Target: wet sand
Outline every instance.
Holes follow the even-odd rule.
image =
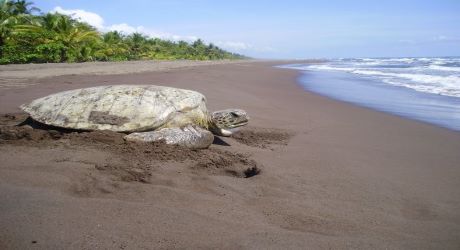
[[[122,74],[77,74],[35,78],[23,77],[16,88],[13,83],[0,89],[0,249],[7,249],[125,249],[202,248],[315,249],[459,249],[460,242],[460,133],[347,104],[306,92],[296,83],[297,71],[270,67],[276,62],[242,62],[229,64],[211,65]],[[119,133],[60,131],[38,126],[15,126],[28,118],[17,108],[21,104],[42,96],[64,90],[108,84],[153,84],[198,90],[207,96],[209,109],[241,108],[247,110],[251,118],[250,125],[231,138],[217,138],[209,149],[198,151],[160,144],[137,144],[124,141]]]

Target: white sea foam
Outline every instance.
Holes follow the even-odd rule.
[[[363,62],[357,62],[356,65],[361,67],[362,66],[377,66],[385,64],[383,63],[385,62],[377,61],[367,61]]]
[[[406,87],[419,91],[437,94],[452,96],[456,96],[460,97],[460,77],[456,76],[438,76],[423,74],[399,73],[390,73],[375,71],[356,70],[350,73],[372,76],[380,76],[384,82]],[[410,81],[403,81],[408,80]]]
[[[302,70],[309,71],[307,75],[301,78],[301,82],[306,89],[334,98],[383,111],[431,123],[460,131],[460,57],[440,57],[438,58],[348,58],[338,59],[315,65],[305,64],[292,65]],[[321,71],[333,73],[320,73],[311,71]],[[416,94],[421,92],[430,94]]]
[[[432,61],[432,58],[419,58],[416,60],[424,62],[428,62]]]
[[[445,71],[460,72],[460,67],[448,67],[436,65],[430,65],[428,68],[435,70]]]
[[[395,80],[383,79],[383,82],[393,85],[398,86],[409,88],[420,92],[424,92],[442,95],[457,97],[460,97],[460,89],[458,88],[447,88],[444,86],[427,85],[415,84],[410,84],[406,82],[402,82]]]
[[[399,73],[388,73],[377,71],[355,70],[350,73],[358,74],[374,76],[386,76],[398,78],[405,78],[413,81],[419,83],[435,84],[446,85],[450,85],[455,88],[456,86],[460,87],[460,77],[456,76],[437,76],[422,74]]]
[[[451,96],[460,97],[460,58],[360,58],[356,59],[342,59],[318,65],[307,65],[296,67],[297,69],[306,70],[336,71],[349,73],[378,79],[385,83],[405,87],[423,92]]]
[[[375,76],[390,76],[390,74],[384,72],[371,70],[354,70],[349,72],[351,72],[351,73],[364,75]]]
[[[392,58],[390,59],[382,59],[382,61],[389,62],[396,62],[411,63],[415,61],[417,59],[411,58]]]
[[[358,60],[367,61],[365,62],[375,61],[379,59],[367,58],[358,58]]]
[[[352,68],[338,67],[334,67],[326,65],[312,65],[307,67],[304,69],[309,69],[324,70],[328,70],[343,71],[347,71],[347,72],[355,70],[357,68]]]

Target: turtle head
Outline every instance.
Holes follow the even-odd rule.
[[[212,132],[218,135],[226,136],[230,136],[232,133],[230,130],[247,124],[249,120],[249,117],[245,111],[240,109],[225,109],[227,110],[216,111],[211,114]]]

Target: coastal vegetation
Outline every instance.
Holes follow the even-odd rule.
[[[206,44],[200,39],[190,43],[185,41],[173,41],[156,38],[152,38],[140,33],[134,33],[127,35],[117,31],[100,32],[90,25],[67,15],[56,13],[41,13],[39,9],[33,6],[33,3],[25,0],[0,0],[0,64],[21,63],[45,63],[68,62],[103,61],[150,60],[171,60],[178,59],[201,60],[236,59],[242,59],[244,56],[226,51],[212,44]]]

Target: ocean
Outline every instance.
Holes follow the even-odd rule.
[[[303,73],[299,80],[300,84],[307,90],[336,99],[381,111],[455,130],[460,131],[460,57],[438,57],[436,58],[343,58],[330,60],[316,64],[295,64],[283,65],[278,67],[301,70]]]

